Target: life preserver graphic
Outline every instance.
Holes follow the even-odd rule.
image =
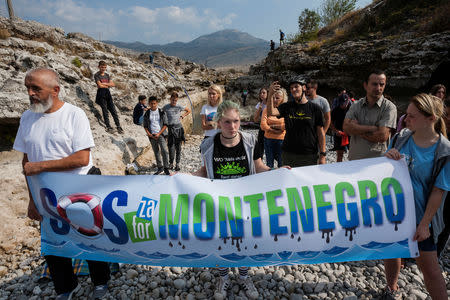
[[[79,232],[84,235],[89,236],[93,236],[97,235],[101,233],[103,228],[103,214],[101,209],[100,200],[97,196],[90,194],[82,193],[74,194],[60,198],[57,205],[57,210],[60,216],[74,228]],[[92,213],[94,220],[94,224],[92,228],[87,228],[83,227],[71,222],[67,215],[66,210],[70,205],[79,202],[84,203],[88,205]]]

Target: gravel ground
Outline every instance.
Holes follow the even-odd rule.
[[[377,299],[385,283],[382,261],[364,261],[365,262],[329,263],[325,264],[251,268],[249,272],[262,299],[343,299],[347,300],[360,299]],[[165,299],[169,300],[182,299],[209,299],[213,297],[217,274],[215,270],[203,268],[156,267],[136,265],[122,265],[120,272],[112,276],[108,293],[105,299]],[[28,221],[36,230],[35,238],[20,244],[0,257],[0,299],[53,299],[56,295],[51,282],[40,280],[43,260],[40,256],[39,242],[35,241],[39,235],[37,222]],[[403,299],[431,299],[426,292],[421,273],[413,260],[408,260],[400,275],[399,282]],[[188,136],[188,142],[183,146],[182,161],[182,172],[190,172],[196,170],[200,165],[199,146],[202,136]],[[237,281],[237,271],[230,276],[231,282],[228,299],[247,299],[243,289]],[[81,287],[75,295],[73,299],[88,299],[93,291],[89,276],[79,277]],[[450,247],[441,262],[450,300]],[[335,162],[335,152],[328,152],[327,163]]]

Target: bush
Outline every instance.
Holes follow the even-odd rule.
[[[3,28],[1,29],[0,30],[0,39],[6,39],[10,37],[11,37],[11,35],[8,30],[8,29]]]
[[[75,57],[71,62],[73,65],[79,68],[83,65],[82,64],[79,58],[77,57]]]

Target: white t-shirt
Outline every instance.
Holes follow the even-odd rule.
[[[202,106],[201,113],[199,114],[204,115],[205,115],[206,119],[206,121],[213,121],[214,115],[216,114],[218,106],[213,107],[208,104],[206,104]],[[204,132],[205,136],[212,136],[216,134],[219,130],[215,129],[211,129],[209,130],[205,130]]]
[[[149,116],[150,124],[150,131],[152,134],[156,134],[160,132],[161,128],[160,123],[160,114],[158,109],[157,109],[154,111],[150,110]]]
[[[35,162],[62,159],[73,154],[78,151],[94,147],[95,146],[88,119],[83,110],[69,103],[64,103],[62,107],[55,112],[51,113],[35,113],[29,110],[25,111],[20,120],[20,124],[13,147],[16,150],[27,154],[29,162]],[[92,156],[90,153],[89,165],[71,170],[61,171],[67,173],[86,174],[92,166]]]

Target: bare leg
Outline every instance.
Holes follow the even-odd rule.
[[[337,162],[341,162],[343,161],[343,157],[344,151],[342,150],[338,150],[336,151],[337,153]]]
[[[388,259],[384,260],[385,273],[387,284],[387,285],[391,290],[396,291],[398,288],[398,284],[397,284],[401,266],[401,259],[399,258],[396,258],[392,259]]]
[[[417,264],[423,274],[425,285],[430,295],[433,300],[448,299],[447,297],[446,286],[444,278],[443,278],[441,269],[438,262],[437,255],[437,251],[420,251],[420,256],[416,258]]]

